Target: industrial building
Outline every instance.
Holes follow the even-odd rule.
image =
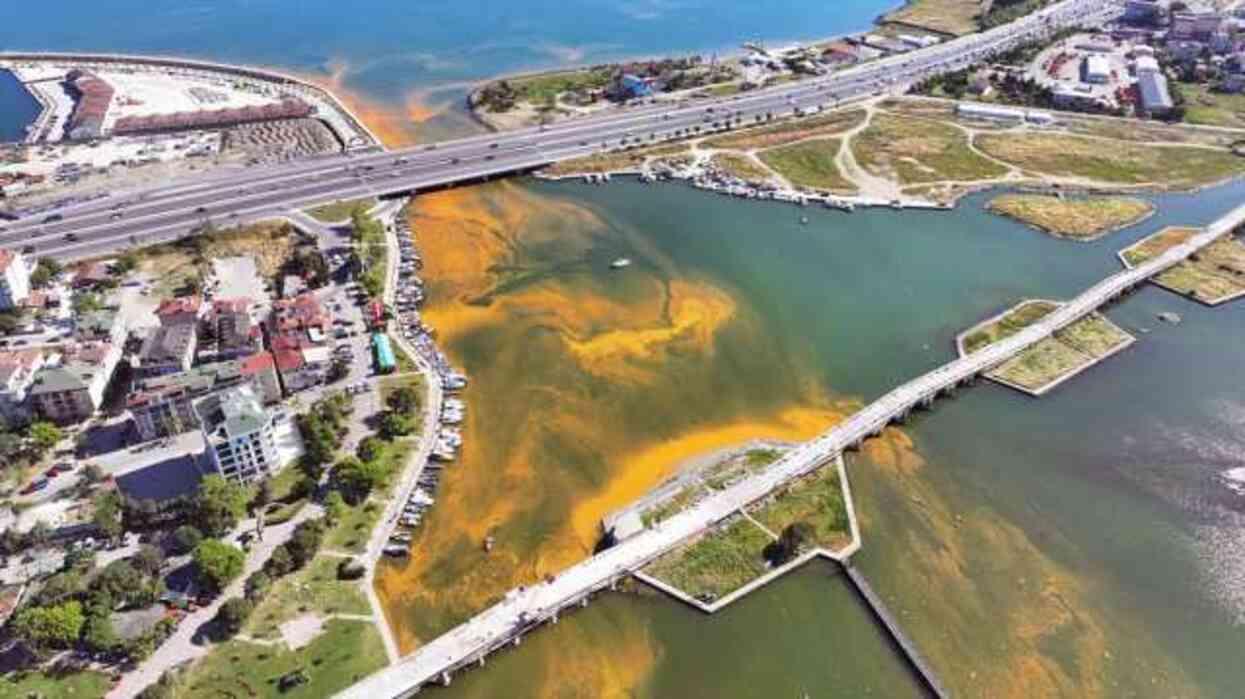
[[[1175,107],[1169,91],[1166,77],[1159,71],[1151,71],[1139,74],[1137,85],[1142,110],[1148,115],[1158,117],[1165,116]]]
[[[65,135],[69,140],[92,140],[104,136],[104,123],[115,92],[112,86],[93,74],[79,69],[75,69],[66,74],[65,83],[67,90],[75,99],[74,108],[66,124]]]

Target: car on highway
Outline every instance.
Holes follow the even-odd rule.
[[[51,223],[61,221],[64,219],[63,215],[58,213],[54,213],[47,216],[43,219],[43,223]]]

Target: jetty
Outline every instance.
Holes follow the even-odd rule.
[[[1239,206],[1179,245],[1146,262],[1103,279],[1025,329],[965,357],[961,357],[897,387],[811,441],[795,447],[765,469],[705,499],[690,508],[539,583],[511,590],[499,603],[425,645],[402,660],[339,693],[342,698],[409,697],[429,683],[449,684],[455,671],[485,663],[487,655],[499,649],[520,644],[524,635],[540,625],[557,623],[560,613],[586,604],[595,593],[616,588],[621,581],[651,561],[778,488],[882,433],[887,426],[904,421],[912,411],[931,406],[936,399],[975,381],[977,377],[1050,335],[1126,294],[1155,275],[1180,262],[1245,222],[1245,205]]]

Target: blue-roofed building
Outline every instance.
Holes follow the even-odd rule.
[[[392,373],[396,368],[396,359],[389,339],[384,333],[374,333],[372,337],[372,343],[376,358],[378,371],[381,373]]]
[[[621,75],[610,89],[610,95],[613,99],[624,100],[643,98],[652,96],[653,90],[650,84],[642,78],[633,74],[627,73]]]
[[[1150,116],[1164,116],[1171,111],[1174,105],[1170,94],[1165,76],[1161,72],[1144,72],[1139,75],[1137,84],[1142,110]]]

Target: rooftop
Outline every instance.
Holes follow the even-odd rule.
[[[261,403],[250,386],[243,385],[204,397],[195,402],[195,410],[199,415],[205,431],[217,438],[230,439],[255,432],[263,428],[268,421],[268,416]]]

